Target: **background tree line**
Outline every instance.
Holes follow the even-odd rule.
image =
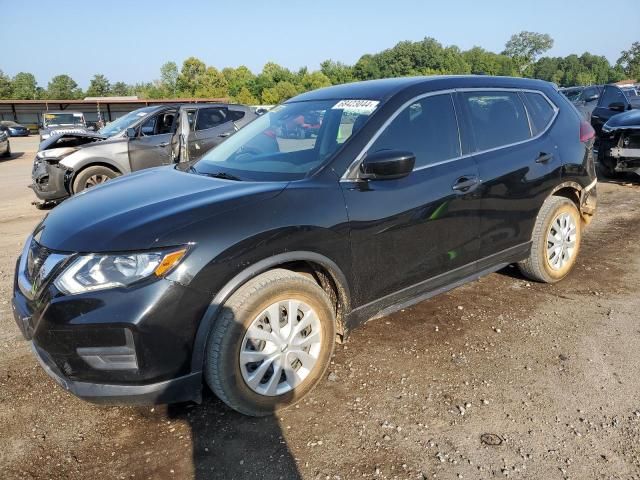
[[[635,42],[629,50],[623,51],[615,65],[611,65],[605,57],[585,53],[579,56],[575,54],[564,57],[542,57],[553,45],[553,40],[549,35],[532,32],[521,32],[512,36],[501,53],[494,53],[477,46],[463,52],[456,46],[444,46],[429,36],[421,41],[402,41],[392,48],[373,54],[364,54],[353,66],[327,59],[321,63],[320,70],[310,71],[305,67],[294,72],[273,62],[266,63],[261,72],[256,74],[244,66],[219,70],[194,57],[187,58],[179,69],[175,62],[167,62],[160,68],[160,79],[131,85],[123,82],[111,83],[104,74],[95,74],[84,92],[69,75],[63,74],[53,77],[45,88],[39,86],[31,73],[21,72],[11,78],[0,71],[0,99],[75,99],[87,97],[136,95],[141,98],[156,99],[181,97],[198,98],[224,98],[243,104],[275,104],[308,90],[352,81],[401,76],[443,74],[478,74],[518,76],[547,80],[562,86],[604,84],[628,78],[640,80],[640,42]]]

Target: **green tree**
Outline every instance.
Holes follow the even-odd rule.
[[[512,35],[510,39],[505,46],[504,54],[512,58],[519,68],[520,72],[524,72],[539,56],[553,47],[554,41],[548,34],[544,34],[533,32],[523,31],[519,33]]]
[[[239,92],[233,96],[234,101],[241,104],[250,105],[255,105],[259,103],[258,99],[251,93],[249,89],[246,86],[241,88]]]
[[[266,104],[277,104],[294,96],[300,93],[297,87],[292,82],[286,81],[281,81],[274,86],[264,90],[262,94],[262,101]]]
[[[229,95],[235,98],[239,96],[241,91],[245,89],[248,90],[250,95],[254,95],[250,91],[253,86],[254,88],[255,76],[246,66],[240,66],[236,68],[227,67],[223,69],[222,72],[227,82]],[[240,102],[244,104],[248,102]]]
[[[49,82],[47,88],[47,98],[52,99],[77,99],[82,96],[82,92],[75,81],[70,76],[65,74],[61,74],[53,77]]]
[[[14,76],[12,82],[12,98],[17,99],[36,99],[39,98],[37,94],[38,90],[37,82],[33,74],[24,72],[20,72]]]
[[[120,81],[115,83],[114,83],[111,88],[111,94],[115,96],[126,96],[130,95],[130,87],[124,82]]]
[[[313,90],[320,88],[331,86],[331,81],[325,74],[320,71],[308,73],[303,74],[301,78],[299,83],[304,91],[308,91]]]
[[[105,75],[99,74],[95,74],[91,80],[88,88],[85,95],[88,97],[100,97],[109,96],[111,93],[111,86],[109,81]]]
[[[227,81],[223,74],[214,67],[208,67],[203,73],[198,75],[195,80],[196,86],[194,93],[194,97],[207,98],[224,98],[228,97]]]
[[[169,61],[162,65],[160,70],[161,74],[161,82],[163,87],[166,91],[169,97],[175,97],[177,90],[177,83],[179,75],[177,64],[173,61]]]
[[[636,80],[640,80],[640,42],[634,42],[629,50],[622,51],[616,65],[622,68],[627,77]]]
[[[321,63],[321,71],[330,81],[332,85],[348,83],[354,81],[353,67],[340,62],[337,62],[329,59]]]
[[[11,80],[9,76],[4,74],[5,73],[0,69],[0,99],[8,99],[12,98],[12,87]]]
[[[178,75],[176,83],[179,94],[185,96],[191,97],[195,96],[196,89],[198,88],[198,77],[202,76],[206,71],[206,67],[205,63],[195,57],[188,57],[183,63],[180,74]]]

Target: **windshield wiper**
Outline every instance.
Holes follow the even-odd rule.
[[[223,179],[235,181],[241,181],[242,179],[234,175],[224,172],[213,172],[209,173],[197,172],[199,173],[206,176],[210,177]]]

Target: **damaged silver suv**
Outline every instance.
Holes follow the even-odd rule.
[[[196,161],[206,152],[217,145],[257,116],[248,106],[205,103],[201,104],[163,105],[146,107],[130,112],[96,132],[82,131],[59,132],[47,138],[41,143],[33,165],[31,187],[43,204],[59,202],[74,194],[118,176],[142,169],[182,162]]]

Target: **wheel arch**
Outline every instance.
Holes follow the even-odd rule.
[[[255,263],[238,273],[219,290],[210,303],[197,329],[193,347],[191,367],[192,372],[202,371],[204,363],[206,347],[209,335],[221,309],[226,301],[242,286],[251,279],[267,271],[277,268],[283,268],[310,276],[328,293],[336,311],[336,332],[342,337],[346,334],[345,315],[351,308],[351,298],[349,286],[345,275],[334,261],[323,255],[314,252],[304,251],[293,251],[279,254],[266,258]]]
[[[574,181],[566,181],[556,186],[552,191],[549,196],[557,196],[566,198],[572,201],[580,213],[582,220],[587,226],[591,221],[595,212],[595,202],[596,198],[593,194],[597,180],[594,180],[589,186],[585,187]]]
[[[89,163],[84,164],[81,168],[77,170],[73,170],[71,175],[69,177],[67,187],[69,192],[75,193],[73,187],[74,182],[78,175],[88,168],[96,166],[101,166],[109,169],[120,175],[124,174],[113,164],[107,161],[100,160],[96,160]]]

